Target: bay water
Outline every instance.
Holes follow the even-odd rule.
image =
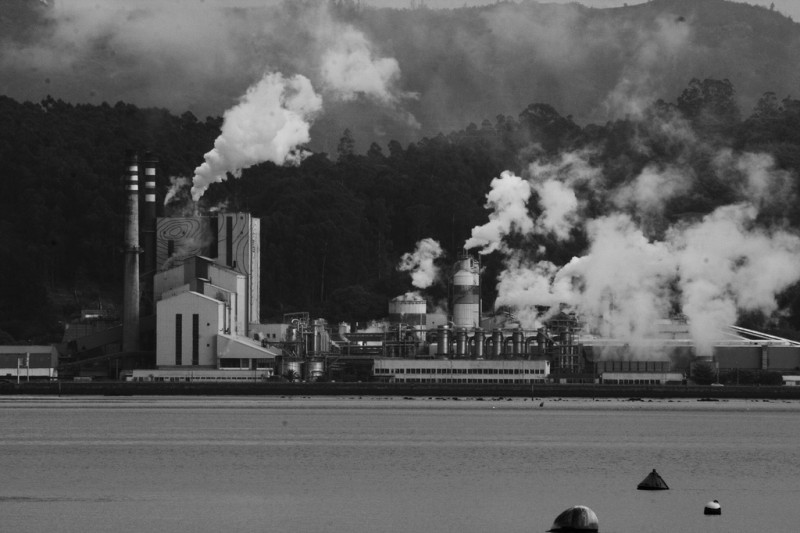
[[[559,513],[572,505],[587,505],[598,515],[601,533],[734,532],[795,532],[800,525],[800,402],[739,400],[708,402],[693,400],[445,398],[177,397],[60,397],[1,397],[0,406],[0,529],[11,532],[118,533],[161,532],[437,533],[536,533],[548,530]],[[636,486],[655,468],[669,485],[669,491],[637,491]],[[704,504],[715,499],[721,503],[721,516],[704,516]]]

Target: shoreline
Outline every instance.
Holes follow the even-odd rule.
[[[712,402],[726,399],[763,400],[800,400],[800,387],[790,386],[759,387],[755,386],[656,386],[577,384],[537,384],[533,386],[516,384],[414,384],[374,383],[159,383],[137,382],[62,382],[47,382],[0,383],[0,396],[163,396],[338,396],[409,397],[490,398],[494,397],[540,399],[567,398],[602,399],[626,399],[631,402],[644,401],[650,399],[692,399]]]

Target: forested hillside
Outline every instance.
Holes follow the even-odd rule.
[[[800,101],[765,93],[753,110],[740,110],[729,80],[693,80],[672,102],[656,101],[637,117],[581,127],[546,103],[533,103],[514,116],[488,116],[479,124],[465,124],[463,129],[408,143],[371,144],[365,154],[355,152],[352,133],[343,131],[335,153],[315,153],[298,166],[280,167],[267,162],[244,171],[243,177],[212,185],[198,207],[249,211],[262,219],[262,317],[279,317],[283,312],[307,311],[330,320],[365,320],[385,316],[387,299],[411,289],[409,274],[396,270],[399,259],[425,237],[438,240],[445,251],[444,265],[457,256],[474,227],[486,223],[488,210],[484,207],[491,180],[505,170],[531,175],[540,167],[575,153],[601,177],[577,189],[587,212],[603,213],[615,199],[611,193],[653,167],[695,176],[690,185],[669,195],[659,212],[639,221],[654,240],[677,222],[695,220],[741,197],[741,166],[722,165],[721,159],[752,160],[756,155],[769,159],[758,168],[769,169],[765,187],[781,186],[780,198],[762,202],[754,224],[796,232],[800,227],[800,210],[794,194],[800,169]],[[110,305],[120,298],[124,152],[152,150],[160,158],[159,197],[163,199],[173,176],[190,176],[219,133],[220,119],[198,120],[188,112],[179,117],[159,109],[141,109],[129,104],[75,105],[52,99],[30,104],[0,96],[0,159],[4,168],[0,184],[0,335],[5,342],[59,340],[59,322],[74,316],[80,306]],[[567,239],[509,236],[555,264],[563,264],[586,250],[587,232],[574,229]],[[783,312],[776,316],[745,315],[746,324],[790,333],[800,328],[800,293],[795,285],[780,296]],[[496,295],[495,280],[503,265],[497,253],[484,256],[484,306],[489,309]],[[434,285],[428,293],[434,301],[447,296],[443,285]],[[535,218],[538,207],[531,202],[530,211]]]
[[[765,91],[795,98],[800,82],[800,25],[775,10],[726,0],[656,0],[613,9],[594,9],[579,5],[528,1],[495,3],[479,7],[440,10],[426,9],[421,1],[416,9],[377,9],[353,0],[291,0],[275,6],[215,9],[199,1],[190,13],[167,2],[129,3],[75,2],[92,8],[68,10],[57,2],[7,0],[0,16],[0,93],[19,100],[41,101],[48,94],[72,103],[126,102],[142,107],[163,107],[178,115],[188,110],[200,118],[220,115],[267,71],[305,75],[325,97],[324,110],[313,123],[311,146],[316,150],[334,152],[341,132],[349,127],[362,154],[373,140],[384,145],[394,139],[404,144],[480,122],[488,114],[515,114],[532,102],[546,102],[581,125],[606,122],[638,110],[656,98],[674,98],[692,78],[729,79],[737,87],[736,101],[748,111]],[[325,52],[344,48],[371,60],[388,88],[380,98],[338,98],[325,77]]]

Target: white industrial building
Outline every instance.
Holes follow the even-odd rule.
[[[546,360],[507,360],[409,359],[376,358],[373,364],[373,373],[377,380],[398,383],[445,383],[468,384],[506,384],[543,383],[550,374],[550,363]]]
[[[168,371],[170,379],[180,377],[175,372],[179,370],[200,380],[200,371],[252,370],[264,378],[271,376],[277,352],[250,338],[251,329],[257,329],[260,260],[259,221],[244,212],[207,217],[167,218],[158,220],[156,251],[158,268],[153,281],[153,298],[156,308],[156,362],[158,370],[135,371],[134,376],[158,380],[158,371]],[[204,378],[213,379],[213,375],[207,373]]]

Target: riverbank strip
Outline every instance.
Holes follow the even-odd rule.
[[[494,396],[540,398],[570,397],[579,398],[650,398],[743,399],[800,400],[800,387],[790,386],[761,387],[755,386],[655,386],[576,384],[537,384],[533,386],[518,384],[419,384],[397,383],[176,383],[150,382],[83,382],[62,381],[46,382],[0,383],[0,395],[179,396],[328,396],[433,397],[437,396],[456,397],[490,397]]]

